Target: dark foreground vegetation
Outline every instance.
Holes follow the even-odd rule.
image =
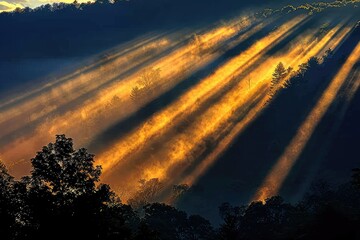
[[[149,203],[136,211],[129,205],[123,204],[117,196],[108,185],[98,183],[101,172],[101,167],[93,165],[95,157],[84,149],[74,150],[72,139],[67,138],[63,135],[57,135],[55,143],[51,143],[46,146],[31,160],[32,164],[31,175],[15,181],[9,174],[4,165],[0,165],[0,233],[1,239],[66,239],[142,239],[146,240],[157,239],[238,239],[359,239],[360,233],[360,169],[354,169],[352,180],[336,188],[332,188],[324,182],[319,182],[313,185],[311,189],[302,200],[295,204],[286,203],[279,195],[268,199],[264,202],[255,202],[245,206],[232,206],[226,202],[219,207],[219,213],[223,220],[220,226],[212,226],[209,221],[198,215],[187,216],[186,213],[171,206],[160,203]]]

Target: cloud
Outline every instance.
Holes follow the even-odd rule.
[[[12,5],[19,4],[23,4],[21,5],[25,4],[26,6],[27,0],[7,0],[5,1],[9,4],[14,4]]]
[[[50,3],[50,4],[58,2],[68,3],[72,3],[75,1],[73,0],[0,0],[0,13],[6,11],[12,11],[16,9],[17,8],[22,8],[26,7],[35,8],[40,6],[41,5],[47,4]],[[90,1],[88,0],[77,0],[78,3],[86,2]]]
[[[50,3],[51,4],[57,2],[72,3],[75,1],[73,0],[0,0],[0,12],[5,11],[11,11],[18,7],[22,8],[27,7],[34,8],[39,6],[42,5]],[[76,1],[80,3],[84,2],[88,2],[90,0],[78,0]]]
[[[0,1],[0,12],[5,11],[11,11],[19,7],[19,8],[23,8],[24,7],[21,3],[17,3],[13,2],[15,3],[8,1]],[[12,0],[10,0],[12,1],[14,0]],[[15,0],[16,1],[18,0]]]
[[[11,9],[7,6],[3,5],[0,3],[0,11],[4,11],[9,10]]]

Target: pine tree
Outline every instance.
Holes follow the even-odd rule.
[[[284,80],[288,73],[288,72],[284,66],[282,62],[280,62],[275,69],[275,71],[274,71],[270,87],[270,95],[272,96],[275,94],[276,90],[281,82]]]

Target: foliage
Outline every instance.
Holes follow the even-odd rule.
[[[9,174],[4,164],[0,162],[0,227],[0,236],[4,236],[6,238],[10,238],[11,228],[14,225],[15,221],[14,215],[12,213],[14,210],[12,190],[13,179]]]
[[[285,79],[289,74],[292,70],[291,68],[288,68],[288,70],[285,68],[283,63],[281,61],[276,67],[274,71],[270,86],[270,90],[269,94],[270,96],[274,96],[281,85],[285,84]]]
[[[138,103],[142,104],[151,99],[160,86],[159,81],[161,80],[160,69],[156,69],[150,68],[151,69],[146,69],[142,71],[139,78],[138,85],[133,87],[130,96],[132,100],[136,103]]]
[[[11,224],[12,236],[16,239],[21,237],[26,239],[37,238],[42,239],[54,233],[63,238],[76,237],[83,237],[92,239],[96,236],[106,236],[109,228],[113,221],[117,221],[116,229],[120,232],[127,232],[123,226],[129,217],[124,215],[131,216],[132,212],[126,211],[120,201],[110,189],[109,185],[97,184],[101,173],[101,166],[93,167],[94,160],[93,155],[88,153],[86,149],[74,150],[72,140],[64,135],[58,135],[55,142],[47,145],[31,160],[33,169],[30,177],[25,177],[19,181],[13,181],[4,169],[1,170],[1,181],[7,184],[1,184],[2,192],[12,201],[1,202],[0,210],[4,206],[9,210],[13,211],[10,215],[13,221],[6,221]],[[113,218],[109,219],[110,212],[118,212],[120,208],[122,213]]]
[[[185,195],[190,189],[190,186],[186,184],[181,184],[177,185],[174,185],[172,188],[172,195],[171,199],[172,202],[176,202],[177,200],[181,199],[181,197]]]
[[[140,209],[148,204],[155,201],[155,199],[158,193],[164,188],[164,183],[160,182],[158,178],[154,178],[149,180],[141,179],[139,182],[139,188],[136,194],[128,201],[131,206],[135,209]]]
[[[193,215],[188,218],[186,213],[178,210],[174,207],[163,204],[158,203],[155,203],[144,206],[145,216],[143,220],[149,228],[154,230],[158,235],[159,239],[181,239],[185,240],[198,239],[211,239],[214,234],[213,228],[209,221],[197,215]]]
[[[314,13],[318,13],[331,9],[336,9],[342,7],[348,7],[348,6],[356,8],[358,3],[359,3],[359,0],[341,0],[343,1],[336,0],[338,1],[326,2],[320,1],[316,2],[308,3],[301,4],[297,6],[295,5],[288,5],[279,9],[268,9],[270,8],[264,9],[261,13],[262,15],[266,17],[272,16],[278,14],[289,14],[295,12],[306,13],[309,15],[313,15]]]
[[[43,147],[42,151],[37,153],[36,157],[31,160],[33,168],[32,173],[32,179],[36,184],[37,187],[47,191],[53,195],[58,196],[65,201],[64,203],[73,201],[74,199],[83,195],[88,195],[96,192],[95,183],[99,181],[99,177],[101,173],[101,166],[93,167],[94,159],[93,160],[94,155],[87,153],[86,149],[82,148],[78,150],[74,150],[73,143],[71,138],[66,138],[65,135],[56,135],[56,143],[51,143]]]
[[[168,240],[253,239],[319,239],[323,237],[327,239],[358,239],[360,232],[356,226],[360,223],[358,217],[360,213],[359,169],[355,169],[352,184],[347,183],[335,189],[323,182],[316,183],[300,202],[294,205],[287,203],[279,196],[272,197],[263,202],[256,202],[242,206],[234,206],[224,202],[218,209],[223,222],[216,230],[209,221],[198,215],[189,216],[184,212],[163,203],[148,203],[164,187],[158,179],[144,180],[140,181],[140,190],[137,198],[131,201],[138,204],[137,209],[143,211],[141,215],[129,205],[122,204],[120,200],[108,185],[97,184],[102,170],[94,165],[94,156],[83,149],[74,149],[72,139],[58,134],[55,143],[47,144],[32,160],[33,169],[30,176],[15,181],[7,171],[4,165],[0,163],[0,217],[1,225],[0,232],[2,239],[42,239],[55,234],[57,238],[80,239],[125,239]],[[174,186],[175,195],[181,196],[189,190],[189,186],[183,184]]]

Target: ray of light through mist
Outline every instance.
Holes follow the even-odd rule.
[[[203,32],[198,38],[198,42],[183,40],[173,44],[169,38],[160,38],[125,53],[116,57],[108,56],[112,60],[105,64],[101,64],[91,71],[87,71],[81,74],[76,74],[71,78],[60,85],[51,89],[19,106],[17,104],[12,108],[8,108],[1,114],[2,124],[7,126],[4,130],[4,135],[15,131],[22,126],[26,126],[39,118],[43,118],[34,131],[30,131],[29,136],[16,139],[5,148],[2,152],[4,159],[22,159],[28,157],[34,147],[38,145],[37,149],[55,134],[61,132],[71,135],[76,135],[83,139],[79,144],[85,144],[90,140],[86,133],[90,131],[93,136],[97,134],[91,126],[83,127],[96,120],[97,115],[108,115],[106,119],[96,128],[99,133],[108,126],[138,109],[141,105],[133,103],[130,98],[131,90],[138,84],[141,73],[149,69],[160,69],[161,77],[156,84],[160,87],[156,93],[160,94],[173,86],[197,69],[203,66],[217,56],[216,48],[223,46],[227,40],[240,32],[252,23],[250,19],[241,18],[232,21],[227,25]],[[81,97],[85,95],[76,109],[68,109],[63,113],[57,113],[58,109],[68,102],[72,103],[77,97]],[[216,51],[206,53],[199,59],[194,51],[201,47]],[[114,109],[109,109],[114,100],[129,108],[120,110]],[[25,147],[22,155],[8,146],[21,144]],[[121,76],[122,72],[130,71],[127,75]],[[47,116],[45,114],[54,111],[53,115]],[[28,117],[26,113],[32,113]],[[74,124],[80,127],[74,128]],[[44,143],[39,145],[39,141]]]
[[[290,15],[285,18],[273,17],[266,19],[244,16],[205,27],[148,34],[93,57],[81,66],[19,94],[15,93],[8,96],[0,103],[0,158],[16,176],[28,172],[31,157],[58,134],[65,134],[74,139],[77,146],[96,146],[96,165],[102,165],[102,181],[109,183],[114,190],[122,189],[121,200],[127,201],[136,194],[139,179],[149,180],[156,178],[166,183],[160,201],[173,203],[169,190],[173,185],[185,183],[191,186],[197,183],[236,140],[263,112],[266,107],[276,96],[270,94],[274,70],[281,61],[291,74],[313,57],[322,57],[329,48],[336,51],[349,36],[353,28],[350,18],[338,20],[321,19],[328,24],[326,30],[313,27],[315,16]],[[279,158],[269,171],[252,200],[262,200],[277,194],[319,123],[345,82],[354,65],[359,61],[360,48],[358,44],[331,82]],[[359,87],[359,82],[355,81],[348,89],[349,103]],[[138,117],[124,133],[117,127]],[[292,75],[288,74],[277,87],[280,92]],[[165,99],[171,93],[171,100]],[[150,111],[142,115],[142,111]],[[15,146],[21,146],[21,151]]]
[[[298,129],[296,134],[274,166],[272,168],[264,180],[263,184],[259,188],[253,199],[262,201],[269,197],[277,194],[290,171],[311,137],[314,131],[338,93],[348,76],[354,65],[358,62],[360,54],[360,44],[358,44],[331,82],[307,117]]]
[[[107,151],[98,156],[98,161],[103,167],[105,175],[109,169],[120,162],[131,153],[132,154],[152,138],[158,135],[170,128],[174,121],[179,121],[184,114],[188,114],[196,110],[197,107],[210,96],[217,92],[215,91],[232,79],[234,74],[242,67],[250,61],[253,61],[262,50],[282,37],[289,31],[304,19],[301,17],[290,21],[282,26],[277,30],[257,42],[247,50],[229,61],[222,66],[213,73],[191,89],[182,96],[171,105],[155,115],[140,127],[122,139]]]

